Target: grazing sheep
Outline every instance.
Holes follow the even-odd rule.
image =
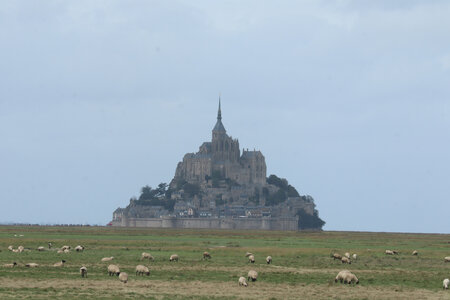
[[[204,253],[203,251],[203,259],[211,259],[211,257],[210,253],[205,251]]]
[[[60,249],[56,252],[59,254],[64,253],[64,251]]]
[[[254,255],[250,252],[246,252],[245,257],[247,257],[251,255]]]
[[[87,279],[88,275],[87,268],[84,266],[83,265],[80,269],[81,278],[82,277],[86,277]]]
[[[443,289],[448,289],[450,284],[450,279],[447,278],[443,280]]]
[[[249,281],[253,281],[253,282],[257,280],[258,274],[256,271],[252,270],[251,269],[248,273],[248,279]]]
[[[151,261],[149,260],[154,261],[154,257],[149,253],[143,252],[141,255],[141,260],[148,259],[149,261]]]
[[[71,247],[66,245],[65,245],[61,247],[61,251],[62,249],[63,251],[67,249],[71,249]]]
[[[392,255],[395,253],[391,250],[385,250],[385,254],[388,255]]]
[[[347,273],[351,272],[347,270],[343,270],[341,271],[337,274],[337,275],[335,279],[335,282],[341,281],[339,282],[342,283],[344,279],[344,275]]]
[[[128,279],[128,274],[124,272],[121,272],[119,275],[119,280],[124,283],[127,283]]]
[[[33,268],[35,267],[37,267],[40,266],[36,263],[29,263],[24,266],[28,267]]]
[[[16,266],[17,264],[18,263],[14,262],[10,264],[4,264],[3,266],[7,268],[12,268]]]
[[[18,250],[20,249],[13,249],[12,252],[17,253],[21,252]]]
[[[120,274],[120,270],[118,266],[116,265],[110,264],[112,265],[109,265],[107,269],[109,276],[118,275]]]
[[[343,255],[346,257],[350,259],[350,254],[351,253],[347,252]]]
[[[37,249],[37,251],[45,251],[46,250],[43,246],[39,246]]]
[[[250,255],[248,258],[248,261],[251,263],[255,263],[255,259],[254,255]]]
[[[103,262],[112,261],[114,258],[115,257],[105,257],[100,260]]]
[[[65,249],[64,251],[63,249],[63,253],[70,253],[70,250],[69,249]]]
[[[178,262],[179,258],[180,257],[176,254],[174,254],[170,256],[169,261],[172,261],[170,262],[174,261]]]
[[[136,265],[136,275],[144,275],[144,274],[148,276],[150,275],[150,273],[148,267],[142,265],[138,265],[137,267]]]
[[[51,249],[52,247],[52,243],[50,242],[48,242],[48,249]]]
[[[352,255],[353,260],[355,260],[356,262],[357,258],[357,254],[353,254],[353,257]]]
[[[392,250],[393,254],[397,255],[400,253],[396,250]]]
[[[417,256],[418,255],[418,251],[416,250],[415,249],[412,253],[413,256]]]
[[[10,251],[13,251],[13,246],[11,245],[9,246],[8,247],[7,249]]]
[[[342,264],[343,263],[351,264],[351,260],[350,259],[346,257],[342,257],[341,260]]]
[[[338,259],[339,260],[343,259],[342,258],[342,256],[340,254],[336,253],[332,254],[331,256],[333,259],[334,260]]]
[[[444,258],[444,262],[450,262],[450,256]]]
[[[19,246],[17,250],[18,250],[19,253],[22,253],[24,251],[24,247],[23,246]]]
[[[86,248],[83,246],[79,245],[75,247],[75,251],[80,252],[81,252]]]
[[[61,260],[61,261],[54,264],[52,265],[55,267],[63,267],[65,262],[67,262],[65,260]]]
[[[270,264],[272,261],[272,257],[271,256],[267,256],[266,260],[267,264]]]
[[[246,280],[245,277],[243,277],[241,276],[238,281],[240,287],[241,286],[247,287],[248,285]]]

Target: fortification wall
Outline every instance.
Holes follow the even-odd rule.
[[[290,218],[177,218],[173,217],[153,218],[129,218],[123,217],[121,221],[113,221],[111,226],[120,227],[137,227],[160,228],[180,228],[203,229],[226,229],[259,230],[283,230],[294,231],[298,230],[298,217]]]

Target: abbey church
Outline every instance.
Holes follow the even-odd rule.
[[[184,179],[190,183],[201,183],[209,180],[213,175],[231,179],[241,185],[250,185],[254,184],[263,186],[266,182],[266,166],[265,159],[260,151],[250,151],[243,149],[242,156],[240,153],[239,141],[227,135],[225,128],[222,122],[220,102],[219,100],[219,108],[217,117],[217,121],[212,131],[212,141],[203,143],[200,147],[198,153],[189,153],[184,156],[183,161],[178,164],[176,171],[175,177]]]

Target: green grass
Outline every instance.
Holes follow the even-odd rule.
[[[118,278],[106,275],[106,263],[99,262],[102,257],[115,256],[114,263],[129,274],[131,282],[142,284],[164,281],[173,282],[236,283],[239,276],[244,276],[251,267],[260,273],[257,284],[266,283],[276,285],[323,287],[335,286],[333,280],[339,270],[348,268],[359,277],[361,287],[383,289],[391,288],[400,293],[413,289],[437,291],[441,288],[442,279],[450,276],[450,263],[443,263],[443,256],[450,256],[450,235],[343,232],[272,232],[250,231],[194,230],[171,230],[88,227],[20,227],[0,226],[0,265],[17,261],[21,266],[11,269],[3,268],[0,273],[0,298],[86,298],[134,298],[143,296],[150,299],[235,299],[237,295],[215,295],[213,290],[210,295],[192,295],[169,290],[169,294],[144,294],[139,288],[107,287],[100,294],[98,288],[82,287],[87,281],[79,276],[80,265],[87,265],[89,272],[89,282],[116,283]],[[56,280],[73,283],[76,287],[68,288],[54,286],[29,288],[25,287],[3,286],[1,282],[7,279],[22,282],[49,282]],[[135,266],[142,263],[140,256],[143,251],[150,252],[155,258],[154,262],[143,264],[150,265],[151,276],[137,277],[133,275]],[[39,246],[46,246],[50,240],[54,247],[84,245],[87,249],[81,253],[57,254],[55,250],[40,252],[34,250]],[[344,265],[330,258],[331,252],[349,252],[358,254],[358,260],[349,265]],[[23,253],[12,253],[6,249],[8,245],[18,246],[22,245],[30,250]],[[257,262],[251,266],[244,255],[248,251],[254,252]],[[395,249],[401,251],[399,256],[385,256],[384,249]],[[170,263],[168,257],[175,252],[181,257],[179,263]],[[53,268],[52,264],[63,259],[67,261],[65,268]],[[33,269],[22,267],[29,262],[39,263],[40,267]],[[203,251],[209,251],[213,258],[205,261],[201,259]],[[273,265],[264,264],[266,255],[273,255]],[[413,250],[419,250],[419,257],[410,255]],[[23,237],[14,237],[14,234],[23,234]],[[273,295],[280,298],[280,294]]]

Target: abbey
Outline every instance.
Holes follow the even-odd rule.
[[[184,156],[183,161],[178,164],[176,171],[175,177],[183,179],[190,183],[197,184],[209,181],[212,175],[233,180],[240,185],[264,185],[266,182],[266,165],[264,155],[259,151],[250,151],[243,149],[242,156],[240,153],[239,141],[227,135],[225,128],[222,122],[221,109],[219,99],[219,108],[217,116],[217,121],[212,131],[212,138],[211,142],[204,142],[200,147],[198,153],[189,153]]]

